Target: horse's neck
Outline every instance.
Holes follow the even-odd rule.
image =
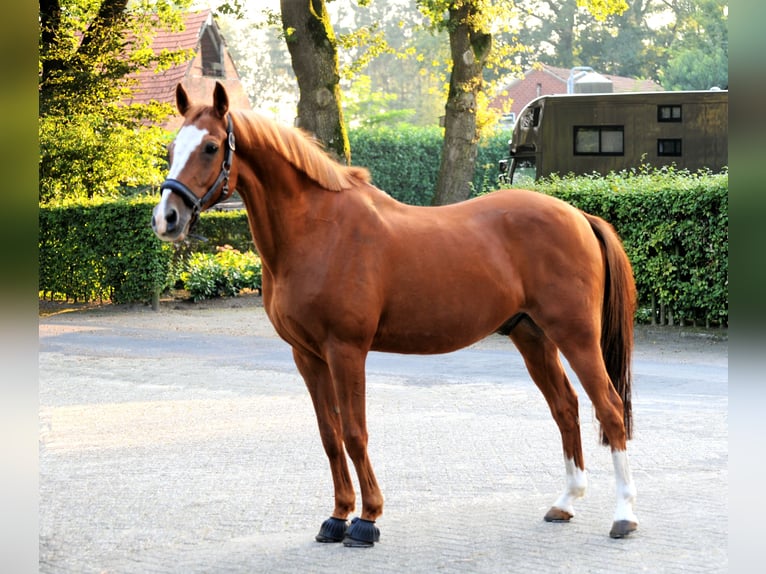
[[[300,240],[301,231],[304,227],[307,198],[306,194],[301,188],[301,176],[292,169],[282,165],[278,162],[271,162],[268,169],[246,169],[241,172],[238,181],[238,190],[247,210],[250,228],[257,249],[264,263],[273,272],[277,269],[280,254]]]

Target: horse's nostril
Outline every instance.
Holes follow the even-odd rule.
[[[156,218],[153,214],[151,220],[151,225],[152,229],[156,230]]]
[[[178,213],[175,209],[171,209],[166,215],[167,230],[171,231],[175,228],[178,222]]]

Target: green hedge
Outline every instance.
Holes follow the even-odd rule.
[[[358,128],[349,132],[349,137],[352,154],[352,164],[370,169],[374,184],[400,201],[413,205],[430,205],[436,185],[440,163],[443,136],[441,127],[423,128],[404,124],[396,127],[381,126],[366,128]],[[494,189],[499,175],[498,160],[507,156],[509,132],[503,132],[482,139],[477,153],[476,172],[473,183],[475,194]]]
[[[553,178],[535,183],[533,189],[559,197],[586,211],[601,216],[614,225],[621,236],[634,268],[641,307],[637,319],[646,322],[726,326],[728,322],[728,175],[694,174],[664,169],[658,171],[642,170],[605,176]],[[208,242],[192,241],[182,247],[161,243],[150,230],[149,223],[156,196],[142,199],[82,202],[40,207],[39,256],[39,290],[43,296],[61,296],[78,301],[110,300],[116,303],[150,300],[156,291],[182,280],[181,274],[187,270],[192,253],[216,253],[224,244],[244,253],[253,249],[245,211],[203,213],[196,232],[209,238]]]
[[[166,286],[173,253],[172,247],[157,240],[150,227],[151,212],[157,198],[137,198],[129,200],[83,200],[39,207],[39,291],[43,297],[65,297],[70,300],[79,301],[109,300],[118,303],[151,301],[154,294]]]
[[[601,216],[612,224],[620,235],[633,266],[641,307],[638,320],[662,324],[690,324],[710,326],[726,326],[728,322],[728,174],[690,173],[669,168],[654,170],[644,169],[604,176],[553,178],[536,182],[532,188],[558,197],[592,214]]]

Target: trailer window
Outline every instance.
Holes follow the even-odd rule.
[[[658,105],[658,122],[682,122],[682,109],[681,105]]]
[[[682,156],[682,139],[658,139],[657,150],[658,156]]]
[[[540,106],[536,106],[532,108],[527,108],[525,112],[521,116],[519,120],[522,128],[527,129],[533,128],[539,126],[540,119],[541,107]]]
[[[574,131],[574,151],[575,155],[624,155],[624,126],[575,126]]]

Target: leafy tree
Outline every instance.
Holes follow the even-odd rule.
[[[468,198],[472,191],[471,183],[473,178],[479,135],[483,123],[480,119],[481,112],[486,109],[483,74],[484,68],[491,63],[508,66],[506,58],[516,53],[512,41],[504,44],[502,50],[498,49],[500,44],[490,31],[508,17],[508,12],[513,6],[512,2],[491,2],[487,0],[418,0],[419,7],[431,20],[433,26],[438,29],[446,29],[449,35],[451,50],[451,67],[449,89],[445,109],[445,136],[440,170],[433,202],[437,205],[460,201]],[[586,7],[597,19],[602,20],[612,13],[623,11],[626,6],[623,0],[576,0],[578,6]]]
[[[445,33],[431,29],[426,18],[414,3],[401,1],[392,6],[392,2],[379,0],[363,5],[348,4],[337,7],[337,30],[342,49],[340,53],[342,83],[349,96],[345,110],[350,123],[357,125],[376,123],[394,125],[405,120],[413,125],[436,126],[443,111],[444,87],[448,77],[450,57],[448,40]],[[385,101],[386,113],[381,113],[381,100]],[[366,113],[372,113],[375,117],[367,117]]]
[[[525,68],[535,61],[564,68],[586,65],[604,73],[650,79],[660,82],[667,89],[706,89],[714,85],[722,87],[728,84],[728,0],[626,0],[624,11],[617,10],[600,19],[593,10],[587,10],[579,0],[516,0],[519,16],[517,33],[521,41],[530,47],[530,57],[524,60]]]
[[[291,56],[293,69],[298,82],[300,93],[297,112],[297,125],[315,135],[329,150],[346,163],[350,163],[350,152],[347,133],[342,113],[337,41],[323,0],[280,0],[284,34]]]
[[[124,105],[131,92],[132,73],[144,67],[156,65],[162,69],[191,55],[177,51],[155,54],[151,48],[152,31],[159,26],[181,26],[181,9],[189,6],[190,0],[103,0],[39,0],[40,13],[39,60],[39,130],[40,150],[39,177],[41,202],[63,197],[121,193],[128,188],[160,181],[166,135],[160,128],[149,125],[158,122],[173,110],[169,105]]]
[[[658,79],[659,67],[666,49],[662,35],[658,35],[650,25],[654,18],[666,9],[658,0],[627,0],[627,8],[624,12],[610,15],[600,22],[583,14],[579,20],[580,24],[576,51],[577,65],[586,65],[605,73],[628,77]]]
[[[728,88],[728,0],[676,0],[668,4],[673,11],[675,18],[671,25],[673,40],[668,50],[667,64],[661,70],[660,77],[664,87],[669,90],[690,89],[709,89],[713,87]]]
[[[431,1],[421,0],[421,9],[425,11],[436,25],[445,27],[448,31],[451,51],[452,67],[445,111],[445,130],[440,169],[433,201],[436,205],[456,202],[465,199],[470,195],[477,151],[478,135],[477,112],[480,105],[479,96],[483,86],[483,69],[489,57],[492,46],[492,36],[489,30],[489,22],[486,17],[488,6],[483,0],[468,0],[453,2]],[[447,19],[442,17],[446,8]]]

